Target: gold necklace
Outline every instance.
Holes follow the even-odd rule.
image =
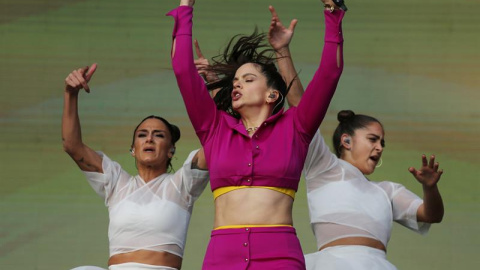
[[[251,128],[246,128],[247,133],[248,132],[252,132],[257,130],[259,128],[257,127],[249,127]]]

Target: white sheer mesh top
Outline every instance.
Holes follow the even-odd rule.
[[[119,164],[110,160],[103,152],[98,152],[102,157],[103,173],[84,172],[91,186],[104,199],[109,212],[109,227],[108,231],[110,256],[117,254],[141,250],[148,250],[166,252],[182,257],[186,240],[187,231],[194,202],[201,194],[208,182],[208,172],[191,168],[191,161],[198,150],[191,153],[182,167],[173,174],[163,174],[147,183],[139,176],[132,176],[122,169]]]
[[[304,168],[304,172],[306,180],[310,219],[317,242],[318,249],[331,241],[347,237],[368,237],[381,241],[386,247],[390,237],[393,221],[422,234],[428,232],[430,224],[417,222],[416,213],[423,200],[400,184],[387,181],[381,182],[371,182],[354,166],[336,157],[329,149],[318,131],[310,145]]]

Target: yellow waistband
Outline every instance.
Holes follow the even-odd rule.
[[[289,196],[293,199],[295,199],[295,190],[286,188],[273,187],[265,186],[228,186],[226,187],[221,187],[214,190],[213,193],[214,200],[218,197],[222,195],[231,191],[246,188],[264,188],[276,191],[285,194]]]
[[[256,227],[294,227],[291,225],[286,225],[283,224],[279,225],[231,225],[221,226],[214,228],[214,230],[225,229],[231,229],[244,228],[251,227],[249,228]]]

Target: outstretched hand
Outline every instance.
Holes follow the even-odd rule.
[[[268,6],[272,16],[270,25],[268,33],[268,40],[273,49],[277,51],[283,48],[288,47],[290,42],[293,37],[294,32],[296,25],[298,21],[297,19],[292,20],[288,28],[285,27],[280,20],[273,6]]]
[[[74,70],[66,77],[65,82],[65,91],[72,93],[78,93],[81,89],[85,89],[85,90],[88,94],[90,91],[90,87],[89,89],[88,83],[92,77],[97,67],[97,66],[96,62],[89,67],[88,66]]]
[[[422,155],[422,164],[421,168],[417,171],[413,166],[408,169],[411,174],[425,187],[432,187],[436,185],[440,179],[440,178],[443,173],[442,169],[439,170],[439,163],[435,161],[435,156],[431,155],[428,163],[425,155]]]

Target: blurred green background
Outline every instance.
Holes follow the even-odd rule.
[[[104,151],[131,173],[135,173],[134,162],[128,152],[133,129],[144,116],[152,114],[161,115],[180,126],[182,133],[174,166],[178,168],[191,150],[199,146],[184,109],[170,65],[169,58],[173,20],[163,15],[178,5],[178,1],[140,0],[133,1],[91,0],[0,0],[0,174],[0,269],[68,269],[82,265],[105,266],[108,258],[107,211],[102,201],[89,186],[78,168],[62,150],[60,131],[64,79],[72,69],[98,62],[99,67],[90,84],[93,92],[80,95],[80,110],[84,141],[94,149]],[[477,253],[480,247],[480,206],[478,165],[480,160],[480,55],[478,51],[480,38],[480,2],[476,0],[452,1],[443,0],[405,1],[379,0],[365,1],[347,0],[349,9],[343,22],[345,42],[345,70],[321,130],[329,138],[336,123],[336,113],[343,108],[376,116],[385,124],[387,145],[383,157],[383,166],[372,175],[372,180],[389,180],[401,183],[421,195],[421,187],[407,171],[408,166],[419,166],[421,153],[434,153],[445,172],[439,185],[445,202],[446,212],[443,223],[432,226],[428,235],[423,237],[396,225],[388,248],[388,259],[400,269],[477,269],[480,263]],[[323,23],[322,6],[320,0],[241,0],[197,0],[194,33],[207,57],[215,56],[233,34],[251,32],[255,25],[266,31],[270,22],[269,4],[274,5],[285,24],[294,18],[299,19],[291,49],[302,80],[307,85],[319,61],[323,41]],[[200,269],[213,221],[212,195],[208,187],[195,206],[187,241],[183,269]],[[305,188],[302,182],[294,205],[294,222],[305,253],[315,252],[315,241],[309,225]]]

